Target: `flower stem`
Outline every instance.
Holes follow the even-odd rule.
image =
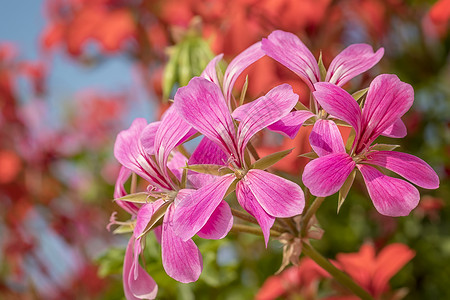
[[[345,287],[351,291],[357,296],[364,300],[374,300],[374,298],[369,294],[363,288],[357,284],[346,274],[337,268],[318,252],[310,245],[307,243],[302,243],[302,253],[309,257],[330,274],[334,278]]]
[[[304,237],[306,236],[308,227],[308,224],[310,220],[314,215],[315,214],[322,203],[324,201],[325,197],[316,197],[309,207],[302,219],[301,226],[301,236]]]
[[[263,236],[263,232],[262,232],[261,228],[257,227],[240,224],[233,224],[232,228],[231,229],[232,232],[244,232],[257,235]],[[270,231],[270,235],[274,237],[277,237],[281,235],[281,233],[275,230],[271,229]]]
[[[246,213],[236,209],[231,208],[232,215],[243,220],[254,224],[259,225],[258,221],[252,216]],[[284,232],[285,230],[285,229],[279,226],[275,225],[271,228],[274,230],[280,232]]]

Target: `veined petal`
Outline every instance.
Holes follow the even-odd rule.
[[[164,269],[169,276],[180,282],[187,283],[196,281],[200,276],[203,266],[201,254],[194,242],[190,239],[184,241],[174,233],[172,225],[173,223],[174,205],[170,205],[164,217],[161,241],[162,261]]]
[[[247,181],[241,180],[237,183],[236,190],[237,200],[244,209],[251,215],[256,218],[260,226],[263,233],[266,247],[268,243],[270,235],[270,228],[274,225],[275,218],[267,213],[262,207],[249,187]]]
[[[181,181],[182,177],[183,169],[188,161],[188,160],[182,153],[177,150],[172,150],[172,155],[167,163],[167,166],[179,181]]]
[[[336,193],[342,186],[347,178],[355,167],[355,163],[351,157],[346,153],[335,153],[333,154],[327,155],[313,160],[306,165],[302,177],[303,182],[310,190],[313,195],[321,197],[325,197]]]
[[[231,61],[226,70],[224,75],[223,86],[223,92],[228,105],[230,104],[230,100],[232,95],[232,90],[236,81],[241,73],[248,67],[255,62],[264,56],[264,53],[261,48],[261,42],[257,42],[242,52]]]
[[[250,108],[245,117],[239,125],[238,130],[238,146],[241,152],[246,146],[251,137],[259,131],[279,120],[290,112],[297,102],[299,97],[293,91],[291,86],[287,84],[283,84],[276,87],[271,90],[264,96],[258,99]]]
[[[363,176],[370,197],[377,211],[383,215],[395,217],[408,215],[419,203],[420,195],[417,189],[412,185],[406,181],[385,175],[372,166],[367,165],[357,164],[358,168]]]
[[[305,203],[304,194],[299,185],[293,182],[265,171],[257,169],[250,169],[241,181],[245,183],[255,197],[255,198],[265,211],[271,216],[285,218],[301,214]]]
[[[134,236],[131,238],[126,249],[124,262],[123,269],[123,281],[124,293],[127,300],[148,299],[155,299],[158,291],[158,287],[156,283],[153,279],[138,263],[137,267],[134,262],[133,253],[134,253],[133,246],[135,242]],[[134,269],[137,268],[137,277],[138,278],[134,279]]]
[[[267,128],[272,131],[280,133],[290,138],[290,139],[294,139],[302,125],[305,121],[315,116],[313,113],[307,110],[298,110],[300,111],[289,112],[286,116],[282,118],[278,121],[268,126]]]
[[[222,150],[228,154],[235,154],[235,130],[230,113],[219,87],[206,79],[200,77],[196,77],[191,80],[187,86],[179,89],[175,96],[175,101],[174,105],[179,114],[184,118],[186,122],[217,144]]]
[[[156,133],[161,123],[161,121],[156,121],[158,122],[153,122],[147,125],[142,131],[140,135],[140,141],[143,148],[146,153],[150,155],[154,155],[155,153],[155,139]]]
[[[364,162],[380,166],[397,173],[418,186],[429,189],[437,189],[439,186],[439,178],[435,171],[423,160],[415,156],[405,153],[393,151],[376,151],[369,154]]]
[[[200,231],[202,227],[206,224],[209,219],[223,199],[228,188],[235,179],[234,173],[220,177],[215,181],[206,185],[185,197],[177,206],[174,217],[174,230],[177,235],[185,241],[191,238]]]
[[[192,154],[188,161],[188,165],[200,164],[204,164],[225,165],[228,160],[228,158],[221,148],[220,148],[213,142],[206,137],[204,137],[199,144]],[[188,178],[193,187],[197,188],[197,189],[211,182],[217,178],[217,176],[208,174],[194,172],[190,170],[188,172]]]
[[[345,146],[341,135],[339,130],[337,126],[333,121],[329,120],[320,119],[316,121],[309,137],[309,139],[312,149],[317,153],[319,157],[327,155],[333,153],[339,153],[345,152]]]
[[[366,44],[353,44],[344,49],[341,53],[334,58],[328,69],[325,81],[341,86],[342,86],[350,80],[368,70],[378,63],[384,54],[384,48],[380,48],[374,54],[372,46]]]
[[[131,171],[126,168],[122,166],[119,172],[119,174],[116,180],[114,193],[114,197],[115,199],[123,197],[123,196],[127,195],[127,193],[124,186],[125,182],[127,181],[131,174]],[[137,212],[139,208],[133,203],[132,203],[125,201],[117,200],[116,203],[126,211],[132,215],[136,215]]]
[[[369,145],[382,133],[406,113],[411,106],[414,100],[414,92],[412,87],[408,84],[400,81],[396,75],[390,74],[383,74],[376,77],[372,82],[369,88],[362,115],[363,119],[364,133],[359,143]]]
[[[214,83],[218,86],[220,87],[220,83],[217,74],[217,68],[216,70],[217,65],[223,57],[223,54],[219,54],[210,61],[200,76]]]
[[[238,107],[233,111],[232,116],[234,119],[240,122],[247,116],[249,110],[260,98],[253,101],[242,105]]]
[[[226,201],[222,201],[217,207],[205,225],[201,229],[197,234],[200,237],[206,239],[221,239],[226,236],[231,229],[233,222],[233,218],[230,207]]]
[[[170,153],[173,149],[195,133],[195,130],[179,116],[173,105],[166,111],[163,117],[160,125],[156,133],[155,140],[155,149],[157,161],[159,166],[162,170],[161,170],[168,178],[166,167],[168,158]]]
[[[406,136],[407,134],[407,129],[405,125],[401,119],[397,119],[394,123],[382,132],[381,135],[388,137],[397,138],[402,138]]]
[[[314,83],[320,81],[320,71],[316,60],[310,51],[301,41],[297,36],[291,33],[278,30],[276,30],[269,35],[267,39],[262,39],[262,48],[266,55],[274,59],[298,75],[309,87],[313,92],[314,88]]]
[[[333,84],[325,82],[320,82],[315,84],[316,91],[312,93],[321,106],[327,112],[333,116],[346,122],[354,128],[357,135],[361,130],[362,115],[360,107],[351,95],[341,88]]]
[[[160,199],[153,202],[147,203],[141,206],[138,212],[136,220],[136,224],[134,230],[134,234],[135,238],[139,237],[144,231],[148,223],[156,210],[160,208],[164,203],[164,201]]]

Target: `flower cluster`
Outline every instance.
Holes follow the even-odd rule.
[[[233,225],[233,216],[245,214],[232,210],[226,200],[228,195],[235,193],[238,203],[259,225],[266,244],[276,220],[295,217],[303,213],[305,198],[302,188],[296,183],[269,172],[267,169],[290,152],[284,151],[260,158],[251,143],[253,136],[265,128],[294,138],[302,125],[313,125],[309,140],[314,153],[302,176],[303,183],[311,194],[322,198],[340,191],[345,195],[352,184],[357,169],[362,175],[375,208],[382,214],[390,216],[408,215],[418,204],[419,194],[416,188],[406,181],[386,175],[383,169],[394,171],[409,181],[423,188],[436,189],[440,181],[431,167],[416,156],[392,151],[396,146],[373,144],[377,136],[402,137],[406,136],[406,128],[401,118],[413,104],[413,88],[393,75],[383,74],[375,78],[369,88],[351,95],[342,88],[349,80],[373,67],[383,56],[384,49],[374,52],[368,44],[358,44],[347,47],[332,61],[327,72],[321,60],[317,61],[305,45],[293,34],[276,30],[265,39],[251,46],[235,58],[223,74],[218,67],[221,55],[214,58],[199,77],[195,77],[175,94],[174,103],[159,121],[148,124],[144,119],[136,119],[129,129],[121,132],[117,137],[114,153],[122,167],[116,186],[115,197],[119,205],[133,216],[129,222],[113,222],[132,229],[133,233],[127,248],[123,274],[126,299],[153,299],[157,292],[156,284],[140,265],[139,256],[142,251],[142,241],[149,232],[153,231],[161,245],[163,266],[168,275],[181,282],[197,281],[202,269],[202,257],[192,238],[219,239],[225,237]],[[297,74],[310,87],[312,100],[309,108],[303,106],[289,84],[276,86],[263,96],[246,104],[233,98],[233,88],[238,77],[245,69],[265,55],[271,57]],[[129,195],[123,186],[133,172],[149,184],[146,192],[136,193],[135,183]],[[336,124],[351,126],[353,130],[346,146]],[[187,152],[182,144],[200,135],[202,139],[192,153]],[[309,224],[305,213],[304,227]],[[302,227],[297,233],[305,234]]]

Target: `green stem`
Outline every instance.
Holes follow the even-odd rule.
[[[232,228],[231,229],[232,232],[244,232],[257,235],[263,236],[263,233],[260,227],[257,227],[240,224],[233,224]],[[272,229],[270,231],[270,235],[274,237],[278,237],[282,234],[281,233]]]
[[[351,291],[357,296],[364,300],[374,300],[374,298],[369,294],[363,288],[357,284],[346,274],[337,268],[318,252],[310,245],[307,243],[302,243],[302,253],[309,257],[325,270],[335,279],[345,287]]]
[[[253,157],[256,161],[260,159],[260,158],[256,150],[250,141],[247,145],[248,150],[249,150]]]
[[[255,218],[248,214],[239,210],[231,208],[232,214],[234,216],[248,222],[255,224],[259,226],[259,224],[257,220]],[[280,232],[284,232],[285,230],[285,229],[279,226],[275,225],[271,228],[274,230]]]
[[[305,214],[302,219],[301,226],[301,236],[304,237],[306,236],[308,227],[308,224],[310,220],[314,215],[315,214],[322,203],[324,201],[325,197],[316,197],[316,198],[312,203]]]

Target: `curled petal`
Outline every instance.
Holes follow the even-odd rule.
[[[133,258],[133,246],[135,243],[134,237],[132,237],[129,242],[126,250],[123,268],[123,279],[124,293],[127,300],[148,299],[155,299],[158,291],[158,288],[156,283],[153,279],[139,264],[135,266],[135,261]],[[137,268],[137,279],[134,278],[134,269]]]
[[[206,224],[209,219],[223,199],[228,188],[235,179],[234,173],[220,177],[215,181],[206,185],[185,197],[177,206],[174,217],[174,230],[177,235],[185,241],[191,238],[200,231],[202,227]]]
[[[370,197],[377,211],[383,215],[395,217],[408,215],[419,203],[420,195],[417,189],[412,185],[406,181],[385,175],[372,166],[366,165],[358,165],[358,168],[363,176]]]
[[[351,95],[341,88],[333,84],[325,82],[321,82],[314,85],[316,90],[313,94],[315,98],[321,106],[327,112],[333,116],[346,122],[353,127],[358,135],[361,130],[362,116],[360,107]]]
[[[256,100],[254,104],[249,109],[245,117],[239,125],[238,130],[238,143],[239,149],[243,150],[252,136],[264,128],[272,124],[288,114],[298,101],[298,96],[293,91],[291,86],[287,84],[282,84],[282,85],[275,87],[264,96]]]
[[[240,180],[237,184],[236,189],[236,193],[238,201],[243,208],[251,215],[256,218],[260,226],[263,233],[266,247],[270,236],[270,228],[274,225],[275,218],[267,213],[261,206],[245,180]]]
[[[115,199],[123,197],[123,196],[127,195],[127,193],[124,186],[125,182],[127,181],[131,174],[131,171],[126,168],[122,166],[119,172],[119,174],[116,180],[114,193],[114,197]],[[117,200],[116,203],[126,211],[132,215],[136,215],[137,212],[139,208],[133,203],[132,203],[125,201]]]
[[[257,42],[242,52],[231,61],[227,68],[224,75],[223,86],[224,95],[226,100],[229,105],[231,99],[232,91],[235,83],[239,76],[245,69],[265,55],[261,48],[261,42]]]
[[[262,39],[262,48],[266,55],[274,59],[298,75],[308,85],[311,90],[314,90],[314,83],[320,81],[320,71],[316,60],[310,51],[301,41],[296,35],[286,32],[280,30],[276,30],[269,35],[267,39]]]
[[[381,135],[388,137],[397,138],[402,138],[406,136],[407,134],[407,130],[406,126],[401,119],[397,119],[394,123],[382,132]]]
[[[423,160],[415,156],[401,152],[389,151],[376,151],[369,154],[367,159],[365,162],[383,167],[397,173],[418,186],[429,189],[437,189],[439,186],[439,178],[435,171]]]
[[[216,70],[217,65],[222,58],[223,58],[223,54],[219,54],[210,61],[200,76],[214,83],[218,86],[220,86],[220,83],[217,74],[217,68]]]
[[[230,207],[226,201],[222,201],[217,207],[205,225],[201,229],[197,234],[200,237],[206,239],[220,239],[226,236],[231,229],[233,222],[233,218]]]
[[[174,206],[172,204],[167,210],[162,227],[161,246],[163,267],[169,276],[180,282],[187,283],[196,281],[200,276],[203,266],[201,254],[194,242],[190,239],[184,241],[174,233],[172,226],[173,220]]]
[[[367,44],[353,44],[346,48],[338,55],[334,58],[329,67],[325,81],[335,84],[342,87],[346,82],[368,70],[378,63],[384,54],[384,49],[380,48],[377,52],[373,53],[373,48]]]
[[[342,186],[347,178],[355,167],[355,163],[351,157],[346,153],[335,153],[333,154],[327,155],[313,160],[306,165],[302,177],[303,182],[310,190],[313,195],[321,197],[325,197],[336,193]]]
[[[341,135],[339,130],[337,126],[333,121],[320,119],[316,121],[309,137],[310,143],[313,150],[317,153],[319,157],[327,155],[333,153],[345,152],[345,146]]]
[[[213,83],[201,77],[195,77],[190,81],[188,85],[179,89],[176,94],[174,106],[178,113],[184,118],[187,123],[221,147],[224,152],[228,154],[237,154],[234,147],[235,139],[235,130],[231,116],[219,87]]]
[[[291,139],[295,138],[303,123],[310,118],[315,116],[313,113],[307,110],[299,110],[301,111],[296,111],[288,113],[285,117],[282,118],[278,121],[272,124],[267,127],[269,130],[283,134]]]
[[[161,121],[156,121],[158,122],[153,122],[147,125],[143,130],[140,136],[140,141],[142,146],[146,153],[150,155],[154,155],[155,153],[155,137],[158,129],[161,123]]]

